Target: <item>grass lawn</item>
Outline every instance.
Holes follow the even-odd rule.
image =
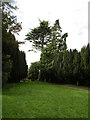
[[[31,82],[29,81],[24,83],[12,84],[8,85],[3,89],[2,102],[2,114],[3,118],[88,118],[88,91],[76,89],[69,88],[62,85],[56,85],[47,83],[43,83]]]

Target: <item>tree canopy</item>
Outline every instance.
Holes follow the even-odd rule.
[[[66,32],[63,36],[61,33],[62,32],[59,22],[59,20],[56,20],[53,26],[49,26],[49,22],[47,21],[43,21],[45,20],[41,21],[40,22],[39,26],[34,28],[35,29],[31,29],[31,31],[27,33],[29,34],[26,35],[26,40],[28,40],[33,43],[34,48],[37,49],[41,50],[42,52],[42,49],[48,45],[52,40],[53,39],[57,40],[56,41],[56,45],[57,43],[58,47],[62,49],[61,46],[63,46],[64,43],[66,46],[66,38],[68,35]],[[66,47],[65,48],[66,50]]]
[[[49,22],[47,21],[40,21],[40,22],[39,26],[34,28],[35,29],[31,29],[31,30],[26,36],[26,40],[28,40],[33,43],[33,46],[37,49],[38,49],[42,50],[46,44],[50,41],[51,29],[49,25]]]

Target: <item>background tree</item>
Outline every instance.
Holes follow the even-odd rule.
[[[60,19],[56,20],[54,24],[51,29],[52,29],[52,33],[51,37],[54,42],[54,44],[58,47],[59,51],[64,50],[68,49],[67,48],[66,41],[66,37],[68,37],[68,33],[64,33],[62,36],[62,28],[60,26],[59,20]],[[52,42],[52,41],[51,40],[51,42]]]
[[[38,74],[40,66],[40,63],[39,62],[35,62],[33,63],[32,63],[28,71],[28,78],[32,80],[37,80],[38,78]]]
[[[80,65],[81,71],[81,79],[80,83],[83,85],[89,85],[90,87],[89,82],[88,78],[90,77],[90,75],[89,77],[90,69],[90,44],[88,44],[86,48],[85,45],[81,50],[81,54],[80,52],[81,57],[81,61]]]
[[[40,63],[41,75],[42,81],[49,81],[49,82],[53,81],[54,75],[53,77],[54,73],[54,68],[53,70],[54,65],[53,67],[54,61],[54,54],[55,56],[52,44],[50,44],[45,48],[44,48],[41,54]],[[52,77],[52,78],[51,79],[51,77]]]
[[[25,58],[26,60],[25,53],[23,51],[19,51],[18,54],[18,72],[19,74],[18,79],[20,80],[27,77],[27,71],[28,67],[26,63],[26,62]]]
[[[74,50],[73,51],[73,56],[74,54],[73,59],[73,83],[76,84],[77,84],[78,81],[79,83],[80,71],[80,65],[81,57],[80,59],[80,54],[76,49]]]
[[[41,50],[43,49],[46,44],[50,41],[51,30],[49,24],[49,22],[47,21],[40,21],[40,22],[39,26],[31,30],[26,36],[26,40],[28,40],[33,43],[34,48]]]
[[[59,20],[56,20],[53,26],[52,25],[51,40],[49,44],[50,45],[45,46],[47,47],[43,49],[41,55],[40,63],[41,69],[41,75],[42,79],[46,79],[44,80],[51,82],[56,82],[57,81],[57,77],[56,73],[57,74],[55,70],[56,70],[57,65],[55,64],[56,62],[57,57],[59,52],[65,50],[66,48],[66,39],[64,39],[64,35],[61,34],[62,31],[61,30],[60,23],[59,25]],[[56,78],[56,81],[55,80]]]

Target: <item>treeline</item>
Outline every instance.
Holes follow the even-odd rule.
[[[36,80],[38,79],[38,72],[39,68],[41,70],[40,75],[40,81],[44,81],[48,82],[64,84],[71,84],[85,86],[90,86],[89,84],[90,72],[90,46],[88,43],[87,47],[83,47],[79,53],[76,49],[72,50],[68,50],[60,52],[55,52],[55,54],[51,51],[54,51],[50,49],[50,46],[44,49],[41,55],[40,61],[38,62],[32,63],[29,69],[28,76],[29,79]]]
[[[16,7],[11,5],[11,3],[2,3],[2,83],[3,87],[7,82],[21,82],[19,81],[27,76],[27,66],[25,58],[25,53],[19,50],[19,45],[18,40],[17,42],[14,34],[15,33],[19,34],[18,33],[21,29],[21,24],[19,23],[17,23],[16,16],[15,17],[12,13],[12,9],[15,10],[16,8]]]
[[[41,80],[46,79],[47,82],[63,83],[66,84],[76,84],[78,83],[80,85],[87,85],[88,87],[88,80],[90,76],[90,62],[89,64],[90,60],[90,55],[89,57],[90,51],[90,47],[89,45],[85,48],[84,46],[81,50],[81,52],[79,52],[76,50],[72,50],[68,51],[68,50],[60,52],[56,52],[55,55],[51,52],[51,50],[47,52],[46,53],[46,48],[43,52],[41,56],[40,64],[41,70]]]
[[[86,47],[83,47],[79,53],[76,49],[72,50],[67,50],[66,39],[66,38],[68,35],[66,32],[63,36],[61,33],[62,31],[59,22],[59,20],[56,20],[54,24],[50,29],[49,35],[50,33],[49,39],[49,43],[47,38],[48,45],[47,43],[46,46],[46,47],[41,48],[41,52],[40,61],[38,62],[32,63],[29,69],[28,74],[28,78],[34,80],[38,79],[38,75],[40,74],[40,80],[41,81],[51,82],[53,83],[70,84],[78,85],[89,86],[90,68],[90,47],[89,43]],[[44,35],[46,40],[46,28],[44,29],[45,23],[45,21],[44,20],[44,25],[42,21],[40,25],[40,26],[43,25],[43,32],[43,34],[41,29],[42,36],[39,37],[41,38],[43,35],[43,39],[44,41]],[[36,29],[36,28],[28,34],[28,40],[32,38],[33,33],[38,35],[39,34],[35,31]],[[38,41],[37,38],[32,39],[35,41],[35,40]],[[34,43],[34,45],[36,44],[37,46],[37,43]],[[40,71],[40,73],[39,74],[39,69]],[[45,30],[45,36],[44,32]],[[39,31],[40,33],[40,28]],[[40,41],[40,39],[38,40]]]

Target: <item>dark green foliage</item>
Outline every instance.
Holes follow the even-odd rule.
[[[21,51],[19,51],[18,54],[18,69],[19,75],[19,79],[22,79],[27,77],[27,72],[28,66],[26,64],[26,60],[25,53]]]
[[[38,79],[38,75],[40,67],[40,63],[39,62],[35,62],[33,63],[32,63],[28,71],[28,78],[33,80],[37,80]]]
[[[11,79],[10,77],[9,82],[21,82],[19,81],[27,77],[27,72],[28,66],[26,65],[25,54],[24,52],[20,51],[18,51],[15,57],[17,57],[13,59],[13,65],[11,73]]]
[[[49,45],[47,48],[43,49],[43,52],[42,52],[40,61],[41,65],[42,80],[46,79],[47,82],[53,82],[58,83],[71,84],[87,86],[90,86],[88,81],[90,76],[89,74],[90,72],[90,56],[89,58],[90,51],[90,47],[88,43],[87,47],[83,47],[81,50],[81,52],[79,52],[75,49],[76,50],[70,50],[70,51],[68,50],[59,52],[55,50],[55,53],[53,48],[52,50],[52,46]]]
[[[20,31],[21,27],[21,26],[16,20],[16,16],[13,15],[12,9],[17,9],[9,3],[3,3],[2,6],[3,6],[2,13],[2,84],[4,85],[8,82],[19,82],[21,78],[22,79],[25,78],[27,75],[27,67],[25,57],[25,53],[20,51],[19,50],[19,46],[17,41],[16,40],[14,33],[18,33]]]
[[[31,30],[31,32],[29,32],[26,36],[26,40],[28,40],[33,43],[33,46],[37,49],[38,49],[42,50],[46,44],[50,41],[51,29],[49,26],[49,25],[48,21],[40,21],[40,25],[37,27]]]
[[[63,35],[60,33],[62,32],[61,29],[59,22],[59,20],[56,20],[54,25],[52,27],[51,41],[49,45],[45,46],[47,47],[42,50],[40,62],[41,72],[42,81],[45,80],[45,81],[54,82],[59,82],[57,81],[58,75],[58,73],[56,69],[57,64],[56,60],[57,62],[59,52],[61,52],[65,50],[66,50],[67,46],[66,48],[66,37],[68,37],[64,35],[68,33],[66,33]]]
[[[89,85],[90,86],[89,82],[90,74],[89,75],[90,71],[90,44],[88,44],[87,47],[83,47],[81,50],[81,64],[80,62],[81,71],[82,75],[81,73],[81,79],[80,83],[82,84]]]
[[[66,50],[67,49],[66,40],[67,36],[68,38],[68,33],[64,33],[62,36],[62,31],[60,25],[59,20],[56,20],[54,24],[51,29],[52,33],[51,36],[51,43],[54,43],[54,46],[58,46],[57,47],[59,51]]]
[[[54,65],[54,61],[56,54],[55,55],[56,48],[53,48],[55,47],[51,44],[50,44],[45,48],[44,48],[41,54],[40,63],[41,75],[42,81],[49,81],[50,82],[54,80],[55,76],[52,76],[55,74]]]
[[[15,33],[19,34],[18,33],[20,30],[21,32],[22,26],[21,28],[21,23],[17,23],[17,18],[14,14],[13,11],[17,9],[17,7],[13,4],[11,3],[13,2],[2,2],[2,20],[3,26],[1,27],[5,28],[5,30]]]
[[[12,60],[10,59],[10,55],[4,55],[3,53],[2,60],[2,72],[3,70],[2,75],[2,86],[4,86],[7,82],[10,77],[10,75],[12,67]]]

